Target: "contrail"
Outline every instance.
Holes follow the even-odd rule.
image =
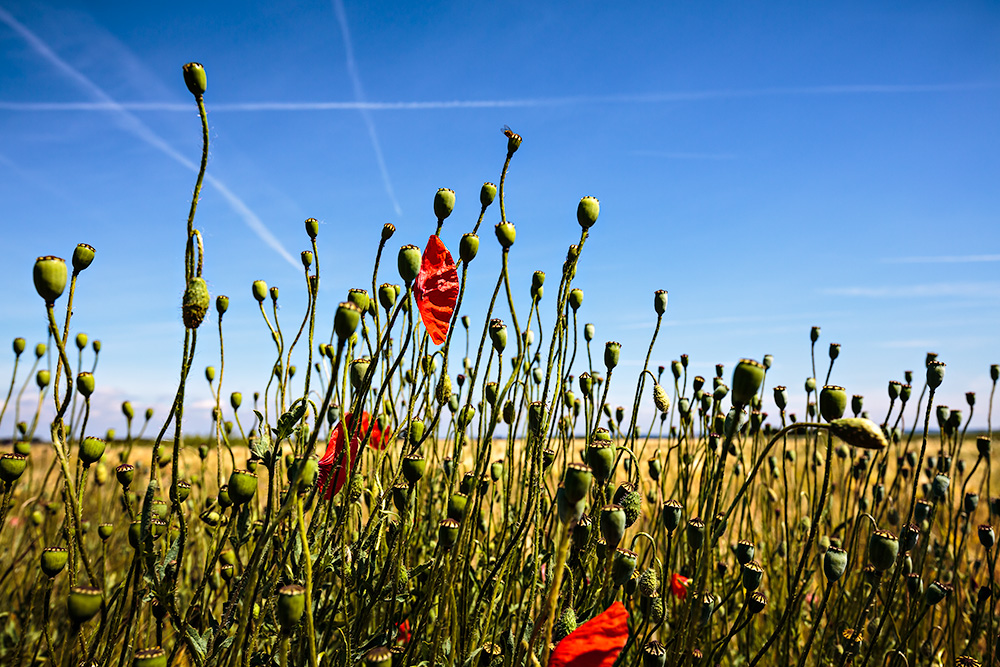
[[[86,76],[74,68],[52,51],[45,42],[0,6],[0,20],[21,36],[39,55],[72,80],[102,105],[104,110],[115,112],[123,128],[195,173],[199,172],[199,166],[181,154],[134,115],[117,102]],[[212,185],[260,238],[298,271],[300,266],[252,210],[221,181],[213,176],[207,174],[204,179]]]
[[[944,84],[907,84],[839,85],[800,87],[774,87],[754,89],[726,89],[635,94],[470,100],[388,101],[315,101],[293,102],[266,101],[238,103],[212,103],[212,112],[305,111],[404,111],[547,107],[610,104],[653,104],[671,102],[691,102],[769,97],[791,97],[857,95],[901,95],[967,92],[997,89],[999,84],[988,82],[965,82]],[[0,101],[0,110],[15,111],[100,111],[117,110],[171,112],[190,112],[190,105],[173,102],[117,102],[110,104],[103,102],[24,102]],[[358,76],[352,56],[353,77]]]
[[[342,0],[333,0],[332,4],[340,26],[346,53],[346,66],[353,85],[356,100],[363,104],[366,99],[354,57],[352,44],[345,11]],[[367,127],[386,191],[393,205],[397,217],[402,215],[401,208],[395,196],[373,121],[367,109],[360,106],[358,109]]]

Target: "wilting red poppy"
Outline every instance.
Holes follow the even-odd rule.
[[[324,497],[328,499],[340,490],[344,483],[348,466],[353,467],[357,458],[361,439],[371,424],[369,412],[363,412],[361,427],[351,439],[350,460],[341,453],[345,451],[346,434],[350,429],[352,414],[347,412],[341,421],[334,427],[325,453],[319,462],[320,472],[318,482],[318,489],[324,493]],[[384,448],[382,434],[376,419],[370,439],[372,446],[378,448]],[[332,474],[334,483],[328,484]]]
[[[675,573],[671,577],[671,581],[670,588],[673,595],[681,600],[685,599],[688,591],[687,587],[689,582],[689,578]]]
[[[583,624],[557,644],[549,660],[548,667],[612,667],[628,637],[628,613],[621,602],[615,602],[611,607]]]
[[[452,256],[437,235],[431,235],[423,254],[420,270],[414,284],[413,291],[423,323],[434,344],[439,345],[445,342],[459,293],[458,274]]]

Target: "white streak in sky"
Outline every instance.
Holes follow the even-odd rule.
[[[971,255],[949,256],[925,256],[893,258],[883,258],[882,263],[971,263],[994,262],[1000,262],[1000,254],[992,254],[990,255]]]
[[[861,286],[824,289],[822,293],[839,296],[845,296],[875,298],[927,298],[944,297],[967,298],[996,297],[1000,296],[1000,282],[955,282],[953,283],[937,283],[893,286],[867,287]]]
[[[932,94],[997,89],[998,83],[966,83],[913,85],[854,85],[799,87],[778,87],[755,89],[728,89],[655,93],[640,95],[617,95],[469,100],[443,100],[380,102],[361,99],[350,101],[280,102],[272,101],[237,103],[212,103],[212,112],[306,111],[404,111],[544,107],[604,104],[652,104],[668,102],[690,102],[747,98],[852,95]],[[113,105],[101,102],[26,102],[0,101],[0,110],[13,111],[101,111],[116,110],[174,112],[190,112],[190,105],[171,102],[117,102]],[[351,67],[355,63],[351,54]],[[357,76],[356,67],[351,71]]]
[[[342,0],[332,0],[333,8],[339,23],[346,53],[346,67],[352,83],[356,101],[364,105],[365,95],[354,57],[353,48],[345,11]],[[396,198],[385,162],[373,120],[365,107],[359,107],[358,109],[367,127],[387,194],[393,206],[397,217],[402,215],[401,208]]]
[[[114,112],[122,128],[195,173],[199,172],[199,166],[181,154],[122,105],[117,102],[95,83],[61,58],[40,38],[0,6],[0,20],[22,37],[41,57],[69,78],[92,97],[97,99],[103,110]],[[206,174],[205,181],[214,187],[252,230],[266,243],[298,271],[300,266],[254,212],[222,182],[213,176]]]

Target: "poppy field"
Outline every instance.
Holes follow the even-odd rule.
[[[651,359],[668,307],[667,291],[650,289],[652,333],[639,374],[619,365],[622,347],[577,318],[585,297],[573,281],[601,212],[598,198],[584,196],[575,211],[578,228],[558,275],[511,276],[507,257],[518,250],[515,225],[505,217],[506,176],[523,139],[507,127],[498,143],[499,179],[481,186],[479,218],[450,250],[442,239],[443,225],[451,225],[456,193],[443,187],[432,196],[435,222],[424,245],[394,245],[391,223],[372,233],[372,274],[343,277],[325,266],[318,220],[305,220],[301,286],[309,303],[294,325],[278,326],[278,289],[258,280],[248,290],[273,341],[273,370],[252,397],[225,388],[226,357],[203,370],[193,368],[199,337],[216,338],[224,351],[229,296],[211,294],[203,273],[205,245],[194,221],[209,154],[205,70],[191,62],[182,71],[201,119],[202,159],[184,232],[186,288],[181,300],[180,378],[166,416],[121,405],[124,428],[100,438],[87,428],[100,344],[73,330],[73,301],[98,253],[82,243],[70,257],[39,256],[32,273],[47,327],[34,349],[18,337],[0,427],[13,422],[14,442],[0,455],[0,665],[118,666],[411,665],[587,667],[733,665],[988,665],[1000,663],[996,534],[1000,483],[991,475],[993,396],[1000,368],[983,364],[993,384],[988,397],[966,394],[966,406],[947,408],[935,399],[947,367],[933,352],[917,360],[922,369],[888,380],[889,413],[870,417],[862,398],[833,383],[840,347],[823,343],[819,326],[803,332],[803,350],[811,350],[812,376],[795,388],[770,382],[771,356],[748,358],[707,378],[690,373],[687,354],[661,365]],[[486,318],[473,322],[462,308],[479,252],[502,257]],[[184,433],[186,389],[203,374],[215,397],[212,434]],[[609,405],[610,383],[634,389],[631,406]],[[338,302],[332,323],[316,317],[319,300]],[[969,431],[976,410],[987,413],[988,432]],[[21,400],[28,386],[38,388],[37,404]],[[40,418],[44,404],[55,411],[47,425]]]

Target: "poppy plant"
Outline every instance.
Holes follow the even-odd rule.
[[[547,667],[612,667],[628,638],[628,613],[621,602],[615,602],[607,610],[583,624],[559,642],[551,654]]]
[[[351,427],[352,413],[346,413],[343,419],[337,424],[333,430],[326,450],[319,462],[320,473],[318,482],[319,490],[324,493],[324,498],[329,499],[340,490],[344,483],[348,466],[354,467],[357,457],[362,435],[367,432],[371,423],[371,418],[368,412],[363,412],[360,429],[351,437],[349,458],[344,454],[346,447],[346,436]],[[370,438],[370,443],[374,448],[383,449],[385,444],[382,434],[376,419]],[[332,484],[328,483],[332,475]]]
[[[433,343],[440,346],[446,339],[459,293],[458,275],[455,263],[450,253],[437,235],[431,235],[421,260],[421,266],[413,287],[413,292],[422,321]]]
[[[689,583],[689,578],[675,573],[671,577],[671,583],[670,585],[671,593],[680,600],[684,600],[687,595],[687,587]]]

